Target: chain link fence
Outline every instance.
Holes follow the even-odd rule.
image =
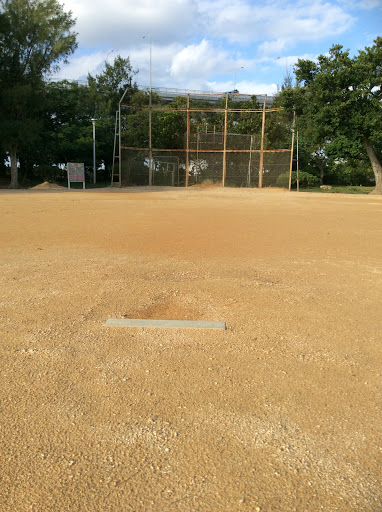
[[[120,185],[125,186],[137,185],[170,186],[187,186],[208,183],[213,183],[237,187],[277,186],[277,177],[289,172],[291,157],[292,121],[286,112],[281,108],[269,106],[269,100],[265,95],[262,105],[257,104],[257,97],[240,95],[240,101],[232,95],[213,95],[212,99],[208,96],[177,98],[167,102],[155,96],[150,107],[148,94],[141,93],[136,104],[130,105],[121,105],[120,116]]]

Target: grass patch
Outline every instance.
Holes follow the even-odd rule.
[[[300,191],[308,192],[325,193],[332,193],[355,194],[361,194],[366,195],[370,193],[376,187],[360,186],[338,186],[331,189],[322,189],[317,187],[313,188],[300,189]]]

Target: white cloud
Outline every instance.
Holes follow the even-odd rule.
[[[236,87],[239,92],[243,94],[267,94],[272,96],[276,94],[278,89],[277,85],[274,83],[264,83],[256,81],[248,81],[244,80],[236,82]],[[210,81],[207,83],[208,87],[207,89],[215,92],[227,92],[232,91],[232,81]]]
[[[362,0],[356,3],[359,8],[369,9],[380,8],[382,8],[382,0]]]
[[[78,31],[80,45],[89,47],[106,45],[113,47],[126,47],[132,44],[136,44],[141,35],[151,34],[153,41],[163,44],[183,40],[194,32],[197,7],[194,0],[141,0],[137,2],[133,0],[110,0],[106,2],[102,0],[65,0],[65,10],[71,10],[77,19],[76,31]]]
[[[118,54],[125,58],[129,57],[133,70],[139,72],[134,78],[140,86],[149,86],[150,62],[150,58],[149,43],[142,41],[139,46],[131,49],[123,49],[96,51],[86,55],[78,56],[74,55],[70,60],[69,64],[62,64],[60,70],[56,76],[68,79],[80,79],[85,78],[89,72],[93,76],[103,71],[106,59],[111,65]],[[163,86],[170,75],[170,69],[173,56],[183,49],[181,44],[175,44],[162,47],[152,44],[152,82],[153,86]]]
[[[199,9],[206,19],[211,32],[217,37],[224,37],[233,42],[248,43],[252,41],[279,41],[278,45],[283,41],[318,40],[328,36],[342,33],[354,23],[355,19],[342,8],[328,1],[320,0],[300,0],[294,3],[283,0],[272,0],[261,4],[243,0],[200,0]]]
[[[57,74],[56,78],[64,78],[69,80],[86,79],[88,73],[94,75],[101,71],[102,68],[107,57],[107,52],[99,51],[88,55],[74,56],[70,59],[70,63],[61,65],[61,68]]]
[[[329,0],[299,0],[293,3],[285,0],[272,0],[261,2],[250,0],[141,0],[137,2],[133,0],[65,0],[65,10],[72,10],[77,20],[76,30],[79,34],[79,41],[82,47],[123,47],[136,46],[141,35],[150,34],[155,43],[164,46],[176,43],[195,41],[195,36],[199,42],[204,37],[248,44],[252,42],[263,42],[261,51],[274,48],[279,50],[289,41],[316,40],[344,32],[354,22],[354,18],[342,7]],[[381,0],[363,0],[368,5],[377,5]]]
[[[116,55],[129,56],[134,69],[140,69],[136,78],[139,85],[149,85],[149,41],[141,39],[143,35],[150,35],[152,43],[152,85],[207,90],[233,90],[234,74],[243,66],[245,70],[236,77],[248,93],[258,92],[258,87],[267,91],[274,90],[281,69],[292,66],[298,59],[297,55],[285,56],[289,53],[309,52],[318,41],[342,34],[355,22],[345,0],[283,0],[139,0],[108,0],[65,0],[65,10],[71,9],[77,21],[80,49],[70,60],[71,64],[63,66],[59,76],[70,78],[86,77],[88,72],[94,75],[102,70],[106,57],[111,62]],[[366,7],[378,6],[382,0],[363,0]],[[362,0],[349,0],[354,6]],[[311,54],[307,53],[303,58],[314,59]],[[251,80],[251,70],[257,81]]]
[[[238,79],[243,68],[248,71],[254,68],[256,62],[252,59],[236,58],[233,53],[219,47],[214,46],[210,41],[204,39],[198,44],[194,44],[186,46],[176,53],[173,57],[170,70],[171,79],[174,84],[182,84],[182,87],[211,90],[211,85],[209,81],[211,76],[220,76],[229,75],[233,78],[228,88],[233,90],[233,84],[235,73]]]
[[[292,67],[296,64],[299,59],[315,61],[317,60],[317,55],[313,54],[311,54],[305,53],[307,54],[298,55],[298,56],[294,55],[290,55],[282,57],[277,58],[274,62],[277,66],[284,68],[288,68]]]
[[[382,8],[382,0],[340,0],[340,2],[345,8],[358,9],[362,9],[369,10],[373,9]]]
[[[211,74],[229,72],[232,70],[235,62],[227,51],[215,48],[209,41],[203,39],[200,44],[194,45],[188,45],[175,55],[172,61],[171,70],[171,77],[176,78],[181,76],[188,78],[195,75],[205,77]]]
[[[161,46],[152,43],[152,58],[151,62],[152,68],[152,84],[156,86],[162,86],[164,81],[169,80],[171,64],[173,58],[178,52],[182,50],[183,46],[177,43]],[[139,73],[137,76],[137,82],[141,85],[149,85],[150,56],[149,53],[149,43],[146,42],[138,47],[133,48],[129,53],[133,67],[139,63]]]
[[[277,54],[281,53],[284,49],[286,45],[286,41],[284,40],[276,39],[278,40],[270,41],[266,41],[258,46],[258,53],[261,55]]]

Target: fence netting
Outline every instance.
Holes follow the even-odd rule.
[[[180,97],[168,102],[158,97],[152,98],[151,108],[148,102],[148,95],[141,94],[136,104],[121,106],[120,117],[120,182],[122,186],[143,185],[182,187],[206,183],[213,183],[237,187],[277,186],[279,175],[289,173],[290,163],[292,124],[290,116],[280,108],[269,105],[265,108],[266,96],[263,105],[259,105],[258,98],[253,96],[241,101],[225,95],[202,99],[184,98]]]

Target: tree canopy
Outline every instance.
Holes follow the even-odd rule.
[[[111,167],[115,124],[115,115],[122,92],[128,89],[128,95],[136,89],[133,80],[136,72],[132,70],[129,58],[124,58],[117,56],[113,64],[106,64],[105,70],[94,77],[88,74],[87,84],[81,84],[65,80],[57,82],[51,82],[46,85],[47,109],[44,138],[45,147],[49,149],[50,164],[72,161],[80,161],[89,166],[92,162],[92,129],[91,118],[96,118],[96,153],[97,163],[103,163],[105,167]]]
[[[9,154],[11,161],[11,187],[18,187],[17,151],[21,143],[31,141],[42,128],[39,114],[43,111],[45,106],[44,77],[51,72],[58,69],[60,61],[64,61],[73,53],[77,46],[75,33],[71,30],[75,22],[70,11],[67,14],[56,0],[1,0],[0,5],[0,108],[0,133],[4,148]]]
[[[287,107],[296,109],[300,126],[318,151],[330,145],[332,153],[336,150],[342,158],[351,158],[367,156],[374,173],[376,185],[375,192],[382,193],[382,168],[380,163],[382,154],[382,111],[381,107],[382,93],[382,38],[378,37],[372,46],[366,48],[353,57],[339,45],[333,46],[327,55],[320,55],[316,62],[300,59],[295,68],[297,87],[284,89],[283,94]]]

